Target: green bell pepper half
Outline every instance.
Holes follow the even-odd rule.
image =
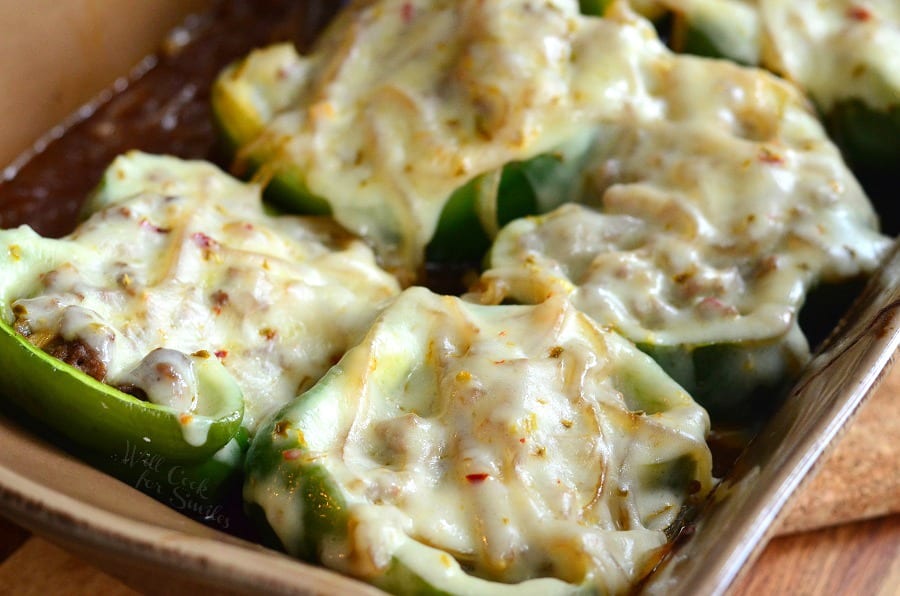
[[[468,401],[438,395],[443,382],[420,369],[439,359],[431,354],[432,336],[425,331],[429,309],[448,297],[429,297],[426,289],[408,289],[378,320],[362,343],[354,348],[315,385],[268,420],[255,435],[247,455],[244,497],[248,510],[269,540],[293,555],[316,562],[332,563],[349,555],[344,552],[356,523],[362,492],[341,465],[346,453],[357,452],[344,441],[368,427],[359,423],[360,409],[384,412],[387,419],[404,419],[414,414],[424,420],[455,419],[454,409],[473,407]],[[682,495],[703,494],[711,483],[708,460],[691,451],[674,452],[680,447],[663,447],[667,431],[677,435],[679,442],[692,432],[673,421],[662,423],[669,415],[683,416],[686,425],[690,410],[703,411],[645,355],[611,332],[605,335],[609,351],[597,350],[611,359],[601,372],[613,381],[624,403],[620,418],[610,413],[610,420],[623,425],[658,424],[659,441],[652,444],[661,453],[634,463],[639,484]],[[386,565],[362,578],[391,593],[442,594],[570,594],[597,593],[597,577],[577,584],[552,577],[540,577],[513,584],[481,578],[467,572],[452,555],[411,535],[392,535]],[[471,313],[459,327],[468,329],[472,321],[508,320],[558,307],[484,306],[458,302],[458,307]],[[576,315],[589,342],[597,329],[580,313]],[[489,338],[472,350],[482,358],[492,358]],[[385,474],[394,469],[390,457],[380,463]],[[546,356],[534,356],[538,368]],[[548,327],[559,322],[548,316]],[[629,485],[630,490],[640,492],[640,486]],[[346,468],[357,470],[355,462]]]
[[[271,156],[264,152],[251,155],[242,155],[242,148],[259,134],[273,115],[288,105],[293,95],[290,91],[298,86],[296,79],[282,76],[278,73],[279,65],[295,59],[296,53],[288,44],[280,44],[258,51],[226,68],[211,88],[212,117],[221,151],[233,160],[235,173],[245,178],[255,174],[265,182],[265,198],[287,210],[318,215],[329,215],[331,210],[327,200],[311,193],[304,183],[302,174],[287,167],[267,170]]]
[[[315,432],[317,426],[328,423],[335,408],[341,407],[329,389],[330,382],[345,373],[336,366],[316,385],[263,426],[252,441],[246,458],[245,505],[249,517],[256,523],[266,543],[273,547],[285,547],[291,555],[317,562],[330,543],[339,544],[345,540],[350,521],[348,505],[326,466],[318,463],[303,439],[305,433]],[[392,594],[418,594],[430,596],[461,596],[465,594],[555,596],[573,596],[596,593],[591,587],[566,584],[549,578],[530,580],[524,584],[501,584],[469,575],[445,552],[407,537],[394,554],[387,568],[371,582],[376,586]],[[286,544],[271,526],[261,505],[254,500],[253,493],[262,483],[269,483],[271,490],[293,496],[302,531],[296,534],[296,539]],[[679,471],[695,472],[692,466],[689,470],[679,461]],[[671,481],[681,483],[684,479],[679,478]]]
[[[287,63],[295,64],[295,50],[283,44],[259,50],[226,68],[214,84],[211,95],[212,114],[223,153],[232,160],[235,173],[243,178],[255,177],[265,184],[264,198],[289,212],[329,215],[331,210],[328,200],[312,193],[305,184],[303,172],[291,164],[280,161],[277,147],[249,147],[273,116],[289,106],[299,74],[278,74],[278,66]],[[568,146],[525,160],[509,163],[499,170],[485,173],[470,180],[447,198],[434,234],[426,249],[427,259],[438,262],[476,262],[484,255],[496,230],[515,218],[540,212],[557,205],[543,205],[539,199],[540,187],[545,180],[554,180],[572,172],[589,147],[580,137]]]
[[[0,270],[4,271],[0,285],[0,377],[3,383],[2,396],[23,410],[80,445],[100,452],[117,453],[130,445],[140,446],[168,460],[183,462],[199,462],[210,458],[233,438],[240,427],[243,414],[242,394],[235,381],[214,356],[194,358],[201,398],[196,412],[182,413],[170,407],[146,402],[103,383],[44,352],[14,330],[10,323],[13,317],[11,302],[20,297],[27,297],[33,279],[57,263],[64,263],[73,247],[55,240],[42,238],[26,227],[0,232]],[[197,436],[192,436],[185,424],[197,425]]]
[[[288,546],[291,554],[307,560],[316,561],[327,543],[340,543],[344,538],[349,519],[347,504],[324,466],[313,462],[292,465],[284,460],[283,453],[290,450],[306,451],[301,442],[280,441],[273,424],[263,428],[252,443],[248,456],[249,487],[265,478],[277,478],[277,489],[295,495],[304,530],[298,541]],[[392,594],[418,594],[424,596],[458,596],[462,594],[535,594],[519,585],[505,585],[470,576],[444,552],[409,539],[398,549],[385,571],[372,584]],[[271,527],[261,506],[253,501],[246,504],[247,514],[259,528],[265,543],[274,548],[282,546],[277,534]],[[304,397],[306,407],[313,408],[327,406],[328,397],[316,397],[309,392]],[[569,586],[565,593],[572,596],[594,593],[589,587]],[[455,586],[463,585],[462,591],[443,584],[449,578]],[[557,590],[544,592],[547,596],[559,593],[557,585]]]

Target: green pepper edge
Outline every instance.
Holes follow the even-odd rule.
[[[341,542],[346,539],[349,522],[348,506],[340,489],[336,487],[326,466],[319,463],[290,463],[283,458],[283,452],[295,449],[300,453],[298,460],[310,451],[298,443],[276,445],[276,440],[261,438],[273,436],[274,419],[257,436],[246,459],[249,482],[255,482],[262,476],[276,476],[280,481],[282,490],[299,496],[304,530],[296,543],[284,544],[269,522],[261,505],[249,499],[245,492],[245,512],[257,525],[266,544],[274,548],[285,548],[294,556],[316,563],[322,563],[323,544],[330,542]],[[373,577],[361,577],[357,578],[389,592],[407,594],[425,594],[433,596],[451,596],[462,593],[443,590],[432,583],[415,570],[415,565],[398,555],[393,555],[383,572]],[[473,581],[506,590],[515,589],[517,585],[498,582],[466,574]],[[573,594],[583,591],[584,586],[569,584]],[[414,538],[407,538],[414,545],[428,546]]]
[[[223,415],[213,418],[204,443],[196,446],[186,442],[178,417],[182,414],[171,408],[143,401],[103,383],[46,353],[19,334],[5,321],[0,321],[0,370],[8,371],[3,394],[25,411],[79,444],[100,452],[119,452],[129,443],[144,448],[173,461],[194,462],[209,458],[231,440],[239,430],[243,414],[243,402]],[[192,415],[204,419],[211,417]]]
[[[579,9],[582,15],[602,17],[608,7],[611,3],[611,0],[579,0]]]
[[[476,195],[474,186],[478,182],[476,177],[454,191],[444,203],[434,234],[426,246],[426,258],[431,261],[454,263],[478,261],[487,251],[491,242],[478,217],[475,207]],[[266,200],[292,212],[316,215],[332,215],[331,206],[327,200],[309,192],[303,180],[302,173],[293,168],[283,166],[271,176],[263,192]],[[231,130],[214,108],[216,126],[223,145],[223,152],[231,159],[240,152],[241,142],[231,134]],[[241,165],[238,175],[245,179],[250,178],[263,167],[266,159],[262,154],[246,157],[246,162]],[[529,209],[523,209],[504,197],[514,197],[501,192],[498,209],[507,221],[520,214],[530,214]],[[509,184],[505,167],[501,184]],[[530,200],[529,204],[534,204],[533,191],[530,191]]]
[[[836,103],[824,113],[823,119],[830,134],[844,154],[845,158],[854,169],[860,169],[888,171],[894,169],[900,161],[900,103],[892,105],[883,111],[874,109],[860,99],[846,99]]]
[[[676,50],[680,53],[709,58],[719,59],[723,58],[737,62],[734,58],[728,55],[726,49],[721,47],[706,31],[700,28],[692,26],[688,26],[684,32],[681,46]]]
[[[686,390],[697,402],[707,410],[711,418],[718,424],[760,419],[766,416],[786,395],[793,381],[799,376],[803,363],[799,358],[795,361],[784,357],[780,375],[755,374],[757,359],[785,349],[785,342],[749,342],[726,342],[697,345],[687,344],[659,345],[642,342],[635,343],[637,347],[656,361],[663,370]]]

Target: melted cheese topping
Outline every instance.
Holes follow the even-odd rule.
[[[667,54],[649,24],[625,12],[604,20],[581,17],[576,2],[513,0],[487,2],[438,0],[386,1],[353,3],[333,24],[310,56],[287,61],[283,49],[272,52],[284,80],[273,84],[270,106],[280,109],[261,136],[243,150],[251,156],[255,151],[272,159],[271,168],[299,168],[310,193],[327,199],[338,222],[372,241],[390,265],[415,271],[450,193],[478,175],[556,147],[588,123],[621,117],[625,113],[654,113],[660,110],[648,87],[647,76]],[[225,75],[242,76],[240,68]]]
[[[765,38],[764,64],[796,81],[803,86],[823,109],[828,110],[836,101],[846,98],[858,98],[877,110],[897,109],[900,104],[900,4],[895,0],[832,0],[828,2],[813,0],[758,0]]]
[[[777,144],[781,139],[766,129],[779,114],[752,114],[785,107],[800,115],[802,99],[786,89],[772,93],[773,82],[759,71],[720,67],[708,60],[697,66],[692,58],[672,55],[662,45],[649,25],[615,2],[603,19],[580,15],[577,2],[518,0],[475,2],[385,0],[356,3],[342,13],[310,56],[300,57],[284,46],[251,56],[245,67],[232,69],[222,76],[236,79],[254,71],[252,102],[266,129],[242,151],[268,161],[264,175],[283,169],[300,176],[311,194],[327,199],[338,222],[373,242],[384,262],[409,280],[420,262],[447,200],[453,192],[477,176],[560,147],[590,128],[670,116],[678,108],[667,86],[711,90],[713,94],[692,93],[688,99],[712,110],[719,109],[722,86],[745,95],[744,113],[730,113],[739,123],[763,128],[755,133]],[[766,46],[791,48],[773,53],[785,67],[767,63],[815,90],[816,99],[825,106],[846,89],[868,89],[879,96],[866,98],[879,107],[896,103],[897,73],[891,20],[895,11],[871,2],[871,18],[864,22],[846,16],[853,12],[846,1],[822,9],[822,3],[761,2],[762,21],[751,3],[707,1],[674,8],[692,11],[736,39],[751,38],[740,52],[758,54],[760,29],[772,34]],[[542,210],[565,202],[566,196],[544,197],[538,189]],[[857,84],[860,78],[885,80],[877,94],[873,85]],[[839,155],[832,153],[826,168],[841,168]],[[696,154],[731,149],[711,144]],[[809,142],[824,143],[825,136],[813,131]],[[763,99],[771,104],[754,108],[752,101]],[[744,183],[749,177],[730,168]]]
[[[707,414],[651,360],[619,336],[601,330],[563,299],[550,300],[538,306],[480,306],[413,287],[384,312],[361,345],[354,348],[318,385],[277,416],[274,424],[288,437],[300,436],[303,453],[292,461],[324,467],[348,505],[348,534],[343,542],[323,541],[323,563],[355,575],[378,576],[399,555],[410,538],[453,555],[477,576],[510,583],[545,575],[611,592],[621,590],[646,573],[690,490],[701,496],[711,485],[709,452],[704,441],[708,426]],[[301,496],[276,476],[248,480],[245,497],[264,506],[270,523],[290,551],[303,540]],[[290,440],[277,447],[292,453]],[[445,567],[427,558],[435,570]]]
[[[760,64],[791,79],[807,90],[824,111],[828,111],[837,101],[850,98],[860,99],[876,110],[886,110],[900,103],[900,3],[894,0],[659,0],[655,4],[685,15],[690,26],[712,38],[729,56],[749,63]],[[638,9],[649,14],[657,12],[643,1]]]
[[[603,213],[569,205],[550,215],[514,222],[501,232],[490,254],[491,270],[483,275],[481,301],[497,304],[508,297],[521,302],[539,302],[551,294],[571,295],[576,304],[603,324],[614,326],[636,342],[669,345],[747,341],[781,337],[796,327],[796,316],[810,286],[820,281],[837,281],[873,271],[891,242],[877,232],[877,221],[868,200],[796,92],[773,78],[726,63],[684,57],[666,74],[666,118],[634,120],[631,125],[607,126],[598,131],[594,153],[583,173],[582,200]]]
[[[106,383],[139,386],[151,400],[192,412],[199,398],[189,355],[203,351],[217,356],[240,385],[245,399],[244,426],[253,431],[260,419],[314,383],[363,334],[379,310],[379,304],[399,291],[396,281],[376,266],[370,249],[323,219],[268,216],[263,212],[257,187],[240,183],[210,165],[131,153],[116,160],[107,172],[105,185],[91,206],[98,210],[69,236],[59,240],[35,239],[53,245],[57,264],[44,271],[33,271],[30,291],[12,303],[21,320],[35,336],[59,334],[64,341],[80,340],[93,348],[106,365]]]

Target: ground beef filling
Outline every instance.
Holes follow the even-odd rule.
[[[27,319],[23,318],[22,313],[17,313],[17,317],[13,324],[14,330],[29,341],[33,345],[43,350],[48,354],[73,367],[101,382],[105,380],[108,368],[97,350],[79,338],[67,340],[60,335],[34,334]]]

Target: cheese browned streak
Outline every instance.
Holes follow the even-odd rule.
[[[785,109],[801,120],[811,113],[800,94],[786,88],[773,92],[774,82],[760,70],[719,67],[710,60],[693,67],[693,59],[672,54],[660,42],[649,23],[628,10],[625,2],[613,3],[602,19],[581,15],[575,0],[475,2],[385,0],[354,3],[340,15],[309,55],[299,56],[291,46],[277,46],[257,51],[221,74],[218,87],[243,102],[247,121],[225,122],[240,141],[239,159],[262,164],[258,174],[264,179],[279,171],[296,180],[315,200],[324,199],[340,223],[370,241],[383,261],[406,280],[414,277],[449,196],[476,177],[498,172],[504,165],[558,150],[598,126],[629,125],[679,116],[668,85],[711,91],[683,97],[709,107],[706,124],[761,126],[738,134],[773,144],[804,142],[827,146],[825,134],[804,123],[806,138],[782,138],[785,127],[752,112]],[[843,93],[860,94],[876,109],[896,104],[896,69],[884,48],[894,47],[892,23],[892,9],[874,10],[872,23],[858,23],[860,43],[854,48],[836,32],[831,8],[812,9],[807,32],[787,3],[762,3],[773,15],[772,36],[787,36],[785,57],[802,55],[803,72],[793,78],[808,86],[819,104],[826,107]],[[539,211],[546,212],[572,197],[565,186],[552,184],[537,189]],[[743,93],[743,113],[729,110],[734,122],[719,122],[712,110],[721,105],[720,93]],[[843,170],[838,153],[816,148],[828,168]],[[491,207],[482,205],[481,222],[491,231]],[[727,6],[757,15],[751,4],[732,2]],[[692,3],[713,11],[727,3]],[[796,41],[815,30],[815,43]],[[865,83],[847,79],[861,72]],[[831,52],[833,36],[842,52]],[[754,108],[754,100],[775,102]],[[652,12],[652,1],[639,7]],[[792,177],[801,174],[789,163]],[[827,42],[830,51],[818,51]],[[710,147],[702,152],[728,149]]]
[[[482,577],[511,583],[548,572],[569,582],[596,581],[601,590],[621,590],[634,581],[648,550],[617,558],[634,535],[610,533],[597,542],[594,533],[612,529],[596,518],[541,525],[579,498],[550,483],[530,484],[522,478],[552,475],[569,464],[595,477],[600,470],[631,474],[630,466],[594,466],[586,453],[548,450],[550,460],[533,467],[513,427],[542,408],[536,393],[604,400],[604,387],[567,389],[601,372],[584,363],[608,353],[607,346],[560,350],[586,366],[558,369],[546,357],[565,341],[543,331],[549,312],[563,312],[600,333],[570,302],[635,340],[662,345],[784,341],[793,371],[809,354],[795,320],[809,286],[871,272],[887,247],[867,199],[816,119],[812,107],[796,88],[761,70],[673,54],[660,43],[650,25],[618,4],[602,19],[584,17],[574,1],[384,1],[351,4],[308,57],[283,46],[262,51],[222,75],[231,84],[248,83],[264,117],[240,156],[266,162],[262,172],[293,171],[311,194],[328,201],[336,220],[370,240],[384,259],[397,269],[417,267],[447,198],[472,178],[573,142],[590,153],[575,181],[534,181],[543,211],[575,197],[597,211],[574,204],[542,217],[517,221],[501,232],[478,298],[492,305],[481,307],[407,291],[327,377],[276,417],[255,440],[245,496],[260,508],[288,550],[393,589],[403,589],[388,577],[399,565],[434,589],[461,593],[486,587],[463,573],[460,563]],[[273,86],[242,80],[242,66],[260,64],[277,55],[279,68],[257,70],[273,76]],[[514,312],[531,319],[502,342],[489,338],[502,332],[491,320]],[[682,389],[648,366],[642,386]],[[593,440],[617,442],[621,428],[607,428],[589,416],[581,422],[603,428]],[[462,416],[444,404],[466,399],[476,379],[479,389]],[[629,448],[649,452],[666,441],[627,439]],[[599,365],[608,383],[616,384],[615,365]],[[537,428],[567,427],[560,419],[545,423],[538,414]],[[534,307],[495,306],[504,300],[534,303]],[[646,486],[627,493],[655,499]],[[494,356],[480,361],[480,339]],[[612,527],[632,530],[638,517]],[[633,347],[616,336],[607,343]]]

